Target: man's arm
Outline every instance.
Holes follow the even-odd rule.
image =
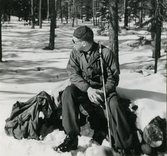
[[[89,87],[89,85],[86,80],[84,80],[81,74],[81,71],[79,63],[77,59],[77,55],[75,49],[73,49],[70,55],[70,58],[67,65],[67,72],[70,78],[71,83],[75,85],[81,90],[84,92],[86,92]]]

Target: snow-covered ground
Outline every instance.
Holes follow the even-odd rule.
[[[29,26],[24,26],[23,21],[18,22],[16,17],[12,17],[10,23],[6,23],[2,25],[3,63],[0,63],[0,156],[49,156],[99,156],[97,152],[100,146],[89,142],[93,131],[83,130],[83,135],[79,139],[79,145],[78,150],[61,154],[54,151],[52,147],[60,144],[65,137],[64,132],[56,130],[45,137],[43,141],[29,140],[25,139],[21,140],[17,140],[12,137],[7,136],[4,131],[5,120],[10,114],[12,106],[16,101],[20,101],[24,102],[38,93],[43,90],[48,92],[67,79],[67,74],[65,69],[69,56],[72,45],[71,40],[73,31],[76,27],[72,28],[71,25],[65,25],[58,23],[59,28],[55,29],[56,36],[55,41],[55,50],[50,51],[41,49],[48,45],[49,37],[49,23],[44,21],[42,30],[36,26],[34,30]],[[150,38],[150,34],[145,31],[141,30],[136,31],[132,30],[123,30],[119,35],[120,46],[119,44],[119,57],[121,73],[120,78],[120,83],[117,90],[121,96],[131,99],[134,104],[138,105],[139,109],[137,111],[138,118],[137,119],[137,126],[142,130],[154,117],[159,116],[166,119],[166,60],[165,45],[162,44],[161,57],[158,61],[158,71],[155,75],[152,68],[154,65],[154,60],[152,56],[151,46],[145,46],[133,49],[126,44],[135,42],[139,35],[143,35],[148,38]],[[90,23],[83,23],[79,22],[79,25],[87,24],[87,25],[91,26],[95,33],[95,40],[101,42],[106,45],[108,44],[108,36],[98,36],[96,32],[97,28],[93,27]],[[167,39],[167,33],[163,32],[162,35],[162,43]],[[103,143],[104,146],[108,146],[106,139]]]

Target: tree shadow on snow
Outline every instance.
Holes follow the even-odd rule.
[[[64,80],[68,78],[68,77],[67,73],[65,69],[55,68],[41,68],[39,67],[35,69],[21,70],[15,70],[1,71],[0,74],[0,81],[6,83],[15,83],[19,84],[34,83],[54,82],[56,82]]]
[[[136,69],[141,69],[146,68],[150,65],[153,65],[154,67],[155,62],[155,58],[153,58],[150,56],[137,56],[136,59],[135,57],[133,62],[123,63],[125,64],[120,64],[120,68],[121,70],[128,69],[133,69],[131,70]],[[165,55],[164,53],[158,60],[158,62],[166,62],[166,57],[164,57]],[[128,54],[128,53],[129,52],[125,53]]]

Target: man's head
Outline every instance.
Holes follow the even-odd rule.
[[[73,34],[73,36],[80,40],[90,42],[92,42],[94,37],[93,31],[88,27],[86,26],[81,26],[77,28],[76,28]]]
[[[81,50],[85,51],[89,50],[92,45],[94,40],[94,36],[93,32],[89,27],[85,26],[81,26],[77,28],[76,28],[73,34],[73,39],[72,39],[74,46],[77,50]]]

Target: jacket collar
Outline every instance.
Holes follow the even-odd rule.
[[[100,56],[99,51],[98,44],[95,42],[94,42],[90,50],[90,54],[93,53],[94,53],[94,57],[89,63],[87,62],[85,57],[84,52],[81,51],[81,56],[83,60],[85,65],[86,65],[86,68],[90,67],[97,59],[99,59]]]

